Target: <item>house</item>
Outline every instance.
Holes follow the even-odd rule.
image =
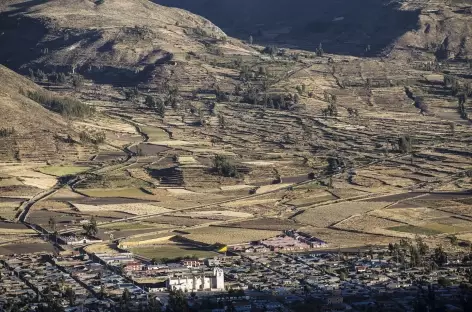
[[[135,262],[130,262],[126,263],[126,264],[123,269],[124,269],[125,272],[127,272],[139,271],[143,270],[144,265],[142,263],[134,261]]]
[[[204,263],[203,261],[187,259],[186,260],[182,260],[181,263],[184,266],[188,268],[191,268],[200,267],[204,265]]]

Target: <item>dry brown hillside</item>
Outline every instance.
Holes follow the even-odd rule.
[[[157,66],[164,64],[172,64],[176,61],[185,61],[188,52],[199,53],[207,50],[209,44],[225,46],[237,49],[240,44],[235,40],[235,46],[227,43],[225,33],[206,19],[192,14],[183,10],[164,7],[145,0],[107,0],[100,4],[87,0],[58,0],[45,2],[13,0],[1,6],[1,27],[4,33],[0,38],[0,45],[7,47],[0,54],[0,60],[10,68],[21,69],[26,72],[29,67],[39,67],[53,70],[70,72],[74,70],[96,80],[102,79],[116,83],[123,81],[142,81],[150,77]]]
[[[58,159],[62,158],[75,159],[88,155],[85,148],[78,144],[66,143],[64,139],[69,135],[75,136],[76,132],[70,127],[69,123],[61,116],[46,109],[36,102],[27,97],[25,93],[38,91],[45,92],[41,88],[29,80],[0,65],[0,107],[0,161],[11,160],[47,160],[53,158]]]

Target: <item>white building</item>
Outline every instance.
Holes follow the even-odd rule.
[[[218,268],[214,268],[211,275],[200,274],[202,275],[190,275],[174,277],[169,277],[166,283],[166,287],[170,290],[194,291],[225,290],[224,283],[224,273],[222,269]]]

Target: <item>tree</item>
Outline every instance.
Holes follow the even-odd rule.
[[[165,114],[165,106],[163,102],[159,99],[148,95],[145,100],[145,104],[148,108],[153,110],[162,118],[164,118]]]
[[[226,156],[218,155],[216,155],[214,159],[214,168],[217,173],[225,177],[239,177],[240,173],[238,171],[236,166],[232,163],[230,161]]]
[[[442,250],[442,246],[438,246],[435,250],[434,252],[433,259],[435,263],[439,266],[441,266],[447,263],[447,255],[443,249]]]
[[[315,52],[318,57],[322,57],[324,54],[324,52],[321,41],[319,45],[319,46],[316,50]]]
[[[125,288],[122,294],[121,300],[126,303],[129,303],[131,300],[131,294],[127,288]]]
[[[84,85],[84,78],[83,76],[79,74],[74,74],[72,78],[72,84],[74,88],[76,91],[80,91],[80,90]]]
[[[92,216],[89,222],[89,223],[83,225],[83,229],[84,229],[87,236],[95,236],[98,232],[98,230],[97,223],[94,217]]]
[[[452,281],[447,278],[441,276],[441,277],[438,278],[438,284],[443,287],[447,287],[452,285]]]
[[[52,215],[49,219],[48,224],[52,232],[53,230],[53,232],[56,231],[56,221],[54,217]]]
[[[76,298],[76,296],[75,292],[71,287],[67,287],[64,294],[67,298],[69,302],[70,306],[74,306]]]
[[[147,307],[148,308],[143,311],[147,312],[161,312],[162,310],[162,305],[160,301],[154,296],[150,296],[148,300]]]
[[[456,236],[455,235],[451,235],[448,237],[452,245],[454,245],[454,246],[458,244],[458,240]]]
[[[408,135],[404,135],[398,139],[398,143],[399,149],[401,153],[410,153],[412,150],[412,138]]]
[[[419,254],[422,256],[425,256],[429,249],[428,245],[426,244],[420,236],[416,236],[416,238],[415,238]]]
[[[139,92],[137,88],[132,88],[128,89],[124,89],[123,92],[126,100],[132,101],[132,102],[136,101],[139,96]]]
[[[188,312],[189,310],[188,302],[183,291],[181,290],[171,290],[169,295],[168,308],[168,312]]]

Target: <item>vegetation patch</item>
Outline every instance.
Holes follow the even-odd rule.
[[[75,99],[66,97],[61,97],[47,91],[36,91],[32,92],[28,92],[27,95],[29,98],[45,107],[50,110],[60,114],[66,117],[74,117],[83,118],[91,116],[95,113],[95,108],[81,102]]]
[[[209,250],[204,250],[194,246],[182,244],[177,244],[173,245],[163,245],[148,247],[141,247],[131,248],[130,251],[136,254],[147,258],[156,260],[164,263],[170,261],[174,261],[179,259],[190,258],[206,258],[213,257],[217,255],[217,253]]]
[[[245,221],[234,223],[227,224],[223,227],[230,227],[250,229],[280,231],[299,228],[300,225],[291,220],[286,219],[270,218],[261,218],[263,219],[258,219]]]
[[[470,230],[470,228],[466,228],[459,226],[451,225],[436,223],[428,223],[423,225],[422,226],[422,227],[428,229],[440,232],[441,233],[455,233],[460,232],[466,230]]]
[[[423,235],[435,235],[443,233],[440,231],[428,228],[410,225],[401,225],[403,226],[399,226],[388,228],[388,230],[390,230],[409,233]]]
[[[75,175],[76,174],[84,172],[90,169],[90,167],[76,166],[46,166],[48,167],[44,167],[37,169],[42,173],[57,176]]]
[[[112,223],[108,223],[103,225],[99,225],[100,228],[106,229],[110,229],[118,231],[125,230],[131,230],[146,229],[150,229],[150,230],[154,229],[153,225],[151,224],[145,224],[137,222],[116,222]]]
[[[140,128],[142,132],[146,134],[148,136],[149,140],[154,142],[159,141],[164,141],[169,140],[169,136],[167,132],[160,128],[147,126],[145,126]]]
[[[113,197],[126,198],[135,198],[140,199],[149,197],[149,195],[139,188],[126,188],[108,189],[102,188],[104,189],[77,189],[77,191],[90,197],[104,197],[109,198]]]

